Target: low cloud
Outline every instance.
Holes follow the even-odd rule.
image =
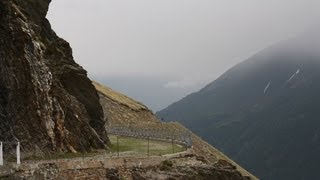
[[[166,87],[164,88],[188,88],[197,86],[199,83],[196,82],[191,80],[179,80],[177,81],[172,81],[168,82],[162,86]]]
[[[179,80],[177,80],[169,81],[164,84],[163,85],[164,88],[179,89],[190,89],[194,90],[198,89],[202,87],[206,84],[212,81],[215,78],[211,75],[206,75],[208,76],[204,76],[206,78],[203,78],[203,76],[196,77],[194,78],[183,78]]]

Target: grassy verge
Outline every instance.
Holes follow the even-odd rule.
[[[135,138],[118,136],[118,147],[117,146],[117,136],[111,135],[110,134],[109,138],[111,142],[111,152],[115,153],[118,152],[118,148],[119,149],[120,154],[122,152],[128,152],[134,154],[139,154],[148,155],[148,140],[146,139],[139,139]],[[159,155],[172,154],[173,152],[173,148],[175,153],[184,151],[187,149],[181,145],[175,144],[172,147],[172,143],[166,142],[161,141],[149,140],[149,154],[150,156],[155,155]]]
[[[149,145],[149,155],[152,156],[156,155],[157,156],[181,152],[187,150],[184,146],[177,144],[172,145],[172,143],[168,142],[159,141],[153,140],[149,140],[149,144],[147,139],[140,139],[129,137],[118,136],[118,148],[117,145],[117,136],[113,135],[110,135],[109,138],[111,142],[111,146],[110,149],[111,153],[117,153],[119,149],[119,153],[128,153],[134,155],[138,154],[139,155],[143,155],[148,156],[148,143]],[[103,154],[107,152],[103,150],[94,152],[76,153],[55,153],[45,156],[35,153],[28,156],[22,155],[21,160],[23,161],[30,160],[28,161],[46,160],[63,159],[67,159],[83,157],[91,157]],[[17,158],[13,155],[8,155],[4,158],[6,162],[15,162]]]
[[[87,152],[83,153],[79,152],[80,153],[74,153],[68,152],[66,153],[55,153],[48,155],[43,156],[38,154],[39,155],[33,155],[20,158],[23,160],[35,160],[33,161],[42,160],[46,160],[63,159],[69,159],[83,157],[94,157],[94,156],[102,154],[102,152]],[[15,157],[12,157],[12,158],[7,161],[9,162],[15,162]]]

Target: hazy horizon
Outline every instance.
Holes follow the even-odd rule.
[[[228,69],[259,51],[279,41],[295,36],[316,25],[320,15],[318,9],[320,2],[315,0],[284,0],[280,1],[272,0],[266,1],[248,0],[231,2],[219,0],[215,1],[205,0],[200,1],[190,0],[173,0],[149,1],[145,0],[131,1],[127,0],[121,1],[112,0],[108,1],[99,0],[87,1],[71,0],[67,1],[59,0],[54,0],[51,4],[48,16],[53,28],[59,36],[67,40],[71,44],[76,62],[83,66],[88,72],[89,76],[104,83],[109,86],[141,101],[155,111],[159,110],[190,93],[198,90],[208,83],[214,80]]]

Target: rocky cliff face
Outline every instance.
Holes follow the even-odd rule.
[[[50,0],[0,0],[0,141],[20,141],[25,152],[32,149],[36,148],[40,149],[44,152],[50,152],[59,150],[72,152],[86,150],[90,150],[94,148],[104,148],[108,141],[104,127],[105,123],[102,109],[99,103],[99,98],[95,89],[91,82],[86,75],[86,71],[73,60],[72,51],[68,43],[64,40],[58,37],[52,30],[48,21],[45,17],[48,10]]]

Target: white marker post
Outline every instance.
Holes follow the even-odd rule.
[[[17,164],[20,165],[21,164],[20,157],[20,143],[19,141],[16,148],[17,160]]]
[[[4,143],[0,142],[0,166],[3,166],[3,144]]]

